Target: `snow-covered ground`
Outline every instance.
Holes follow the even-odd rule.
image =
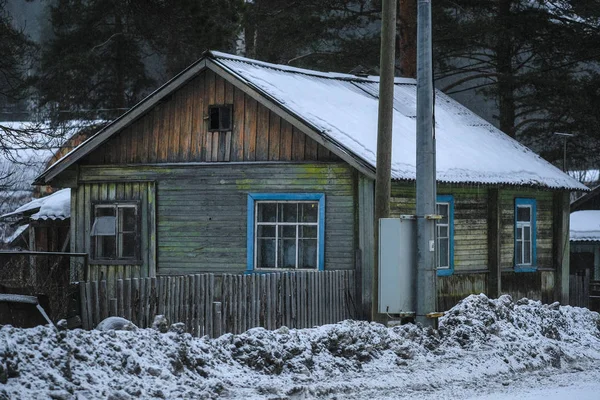
[[[0,399],[46,399],[221,398],[269,399],[329,398],[346,399],[384,398],[497,400],[514,399],[600,399],[600,315],[586,309],[548,305],[528,300],[513,301],[508,295],[495,300],[480,295],[468,297],[441,319],[439,330],[423,329],[412,324],[389,328],[374,323],[347,321],[311,329],[295,330],[284,328],[274,331],[256,328],[239,335],[227,334],[215,339],[191,337],[175,325],[167,334],[150,328],[130,331],[98,330],[89,332],[78,330],[56,332],[48,327],[21,329],[5,326],[0,329]]]

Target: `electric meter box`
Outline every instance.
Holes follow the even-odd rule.
[[[399,218],[383,218],[379,220],[379,313],[388,314],[410,313],[415,311],[413,293],[416,289],[415,283],[416,267],[416,218],[412,216],[403,216]]]

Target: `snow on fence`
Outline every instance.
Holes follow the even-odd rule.
[[[82,324],[85,329],[92,329],[102,320],[110,316],[119,316],[130,320],[139,327],[150,327],[156,315],[164,314],[170,323],[181,322],[185,324],[187,332],[199,336],[208,335],[214,338],[224,333],[241,333],[248,329],[261,326],[267,329],[275,329],[282,326],[293,328],[304,328],[333,323],[355,316],[355,306],[353,298],[354,282],[354,271],[321,271],[317,272],[294,272],[241,275],[225,274],[221,275],[205,274],[178,276],[161,276],[154,278],[136,278],[117,281],[114,298],[108,298],[107,281],[80,282]]]

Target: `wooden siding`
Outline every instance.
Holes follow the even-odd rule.
[[[438,299],[438,311],[447,311],[459,302],[459,301],[472,294],[488,293],[488,287],[487,282],[488,278],[488,274],[484,273],[470,273],[466,274],[455,274],[450,276],[438,277],[437,283]]]
[[[487,248],[487,188],[476,186],[446,185],[438,185],[438,195],[454,195],[454,219],[454,259],[455,271],[482,270],[487,268],[488,259]],[[404,214],[414,214],[416,209],[415,200],[415,182],[393,182],[390,207],[392,218]]]
[[[338,157],[270,110],[212,71],[208,70],[191,80],[128,127],[116,134],[98,149],[83,159],[81,163],[86,165],[190,162],[267,161],[339,161]],[[214,104],[233,104],[233,125],[231,131],[208,132],[208,106]]]
[[[182,165],[126,167],[112,166],[84,167],[80,173],[80,182],[114,182],[132,180],[157,181],[157,233],[159,274],[185,274],[203,272],[243,272],[246,268],[246,238],[247,194],[252,192],[281,193],[323,192],[326,198],[325,245],[325,269],[354,269],[355,221],[355,193],[357,174],[354,169],[345,164],[335,163],[307,164],[267,163],[261,164]]]
[[[500,222],[501,226],[500,240],[501,244],[501,265],[502,269],[513,269],[515,256],[514,253],[514,240],[515,218],[514,212],[515,202],[515,198],[529,198],[536,199],[536,243],[537,255],[536,266],[543,268],[554,268],[552,259],[553,253],[553,219],[552,215],[553,205],[553,193],[549,191],[506,189],[500,191],[500,206],[502,213]]]
[[[91,260],[88,267],[87,276],[89,280],[106,280],[110,282],[116,282],[116,280],[143,276],[154,276],[156,264],[156,235],[154,230],[155,222],[155,186],[153,182],[143,182],[81,183],[77,189],[72,191],[71,206],[73,210],[71,221],[71,248],[73,252],[83,252],[91,255],[91,241],[90,232],[93,221],[93,202],[128,200],[135,200],[140,202],[141,256],[141,263],[116,265],[112,264],[105,264]]]

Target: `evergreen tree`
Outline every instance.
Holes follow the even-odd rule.
[[[37,84],[40,105],[48,110],[53,120],[113,118],[139,101],[152,85],[143,62],[144,53],[143,42],[133,24],[130,2],[115,0],[59,0],[49,8],[54,35],[43,46]]]
[[[554,3],[541,0],[457,0],[439,3],[434,12],[434,47],[437,78],[444,80],[444,90],[450,93],[467,90],[475,90],[496,101],[498,112],[498,124],[501,130],[514,137],[525,139],[542,123],[560,116],[551,113],[550,101],[557,101],[570,80],[574,78],[584,65],[597,61],[597,55],[590,54],[581,41],[581,29],[575,8],[565,6],[566,2],[561,2],[560,7]]]

